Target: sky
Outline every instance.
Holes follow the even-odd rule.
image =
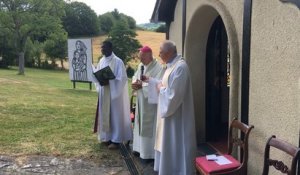
[[[92,8],[96,13],[98,15],[104,14],[104,13],[113,11],[114,9],[118,9],[118,11],[134,18],[135,19],[137,24],[148,23],[150,22],[150,19],[152,15],[156,1],[157,0],[72,0],[75,1],[83,2]]]

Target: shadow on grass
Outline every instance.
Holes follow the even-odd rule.
[[[74,95],[82,94],[89,95],[93,94],[93,95],[97,96],[97,92],[94,90],[79,88],[75,88],[77,89],[62,89],[59,91],[63,91],[61,92],[66,93]]]

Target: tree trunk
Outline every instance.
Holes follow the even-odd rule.
[[[38,57],[38,68],[42,67],[41,66],[41,59],[42,58]]]
[[[25,63],[24,56],[24,51],[20,51],[22,52],[19,52],[19,70],[18,74],[20,75],[24,75],[24,61]]]
[[[61,61],[61,69],[64,70],[64,68],[63,59],[59,60]]]

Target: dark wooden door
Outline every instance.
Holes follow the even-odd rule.
[[[228,130],[229,96],[229,89],[227,76],[229,71],[229,56],[228,41],[226,31],[221,17],[217,17],[210,30],[207,44],[206,67],[206,140],[211,141],[226,140]]]

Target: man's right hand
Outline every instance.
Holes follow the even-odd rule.
[[[132,85],[132,87],[133,90],[138,90],[142,88],[142,81],[138,80],[130,85]]]
[[[142,75],[141,80],[148,83],[149,81],[149,77],[148,77],[144,75]]]

